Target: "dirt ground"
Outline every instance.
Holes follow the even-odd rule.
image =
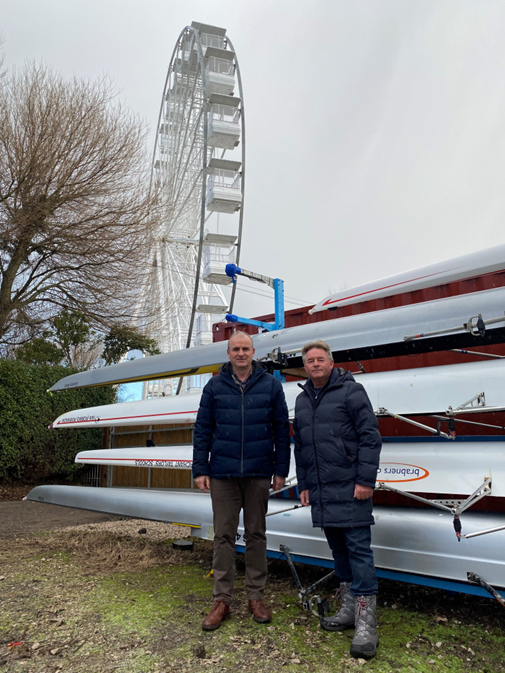
[[[0,539],[14,538],[40,531],[49,531],[72,526],[119,520],[116,516],[45,504],[26,501],[22,500],[33,486],[15,485],[0,485]]]
[[[76,525],[118,520],[115,516],[46,504],[24,501],[26,502],[0,502],[0,539],[14,538],[38,531],[49,531]]]
[[[4,492],[0,507],[0,673],[110,673],[123,670],[129,673],[214,673],[243,671],[247,673],[308,672],[314,673],[353,672],[366,668],[372,673],[505,673],[505,610],[493,600],[381,580],[378,605],[381,644],[376,658],[369,662],[348,657],[352,631],[330,634],[321,630],[317,618],[301,609],[287,564],[283,561],[270,561],[266,600],[273,609],[274,621],[268,626],[254,624],[247,612],[242,554],[237,556],[236,590],[231,619],[216,632],[204,635],[199,626],[212,601],[212,543],[196,539],[193,552],[174,550],[170,540],[188,535],[190,529],[11,499]],[[325,573],[324,569],[301,566],[297,567],[304,587]],[[339,607],[333,596],[336,584],[325,586],[332,610]]]

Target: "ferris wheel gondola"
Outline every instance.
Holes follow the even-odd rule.
[[[225,264],[232,262],[239,263],[242,233],[245,171],[244,114],[242,86],[237,58],[225,29],[194,22],[181,32],[172,55],[162,97],[153,161],[153,182],[159,187],[164,211],[163,222],[152,241],[151,261],[140,300],[150,305],[150,314],[156,317],[147,332],[158,341],[163,353],[212,343],[212,324],[223,319],[224,313],[232,309],[236,285],[228,291],[222,289],[232,281],[224,272]],[[144,398],[179,392],[182,383],[175,380],[150,382],[144,386]],[[188,379],[188,387],[199,387],[202,382]]]

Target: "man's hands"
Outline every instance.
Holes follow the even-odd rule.
[[[200,490],[201,490],[205,493],[207,493],[210,488],[210,477],[206,475],[202,475],[195,478],[194,482]]]
[[[274,475],[273,480],[273,490],[274,492],[279,490],[283,488],[286,480],[285,477],[277,476],[279,475]]]
[[[310,505],[309,496],[309,491],[308,489],[300,491],[300,495],[301,505],[304,506],[308,506]]]
[[[360,500],[365,500],[370,498],[373,494],[373,489],[374,488],[357,484],[356,483],[354,491],[354,498]]]

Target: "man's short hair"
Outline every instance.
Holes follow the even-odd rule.
[[[250,341],[251,342],[251,346],[254,350],[254,343],[252,338],[251,335],[246,332],[241,330],[236,330],[231,336],[228,341],[228,350],[230,350],[230,344],[232,339],[238,336],[243,336],[247,337]]]
[[[321,340],[315,340],[317,341],[310,342],[304,345],[302,349],[302,358],[303,364],[305,364],[306,354],[312,349],[316,348],[324,351],[327,355],[330,362],[333,362],[333,356],[331,350],[329,346],[325,341]]]

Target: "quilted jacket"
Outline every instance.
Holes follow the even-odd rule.
[[[252,373],[244,389],[235,379],[230,362],[222,366],[221,373],[210,380],[203,390],[194,433],[193,476],[208,475],[214,478],[243,477],[271,477],[275,475],[287,477],[289,471],[290,453],[289,419],[283,388],[279,380],[267,372],[264,366],[253,361]]]
[[[308,489],[314,527],[347,527],[373,524],[372,499],[358,500],[353,497],[355,484],[374,487],[380,458],[381,440],[377,421],[366,392],[362,385],[356,382],[350,372],[342,369],[333,369],[328,382],[316,397],[314,386],[310,380],[301,387],[303,391],[296,400],[294,429],[295,443],[295,456],[299,491]]]

